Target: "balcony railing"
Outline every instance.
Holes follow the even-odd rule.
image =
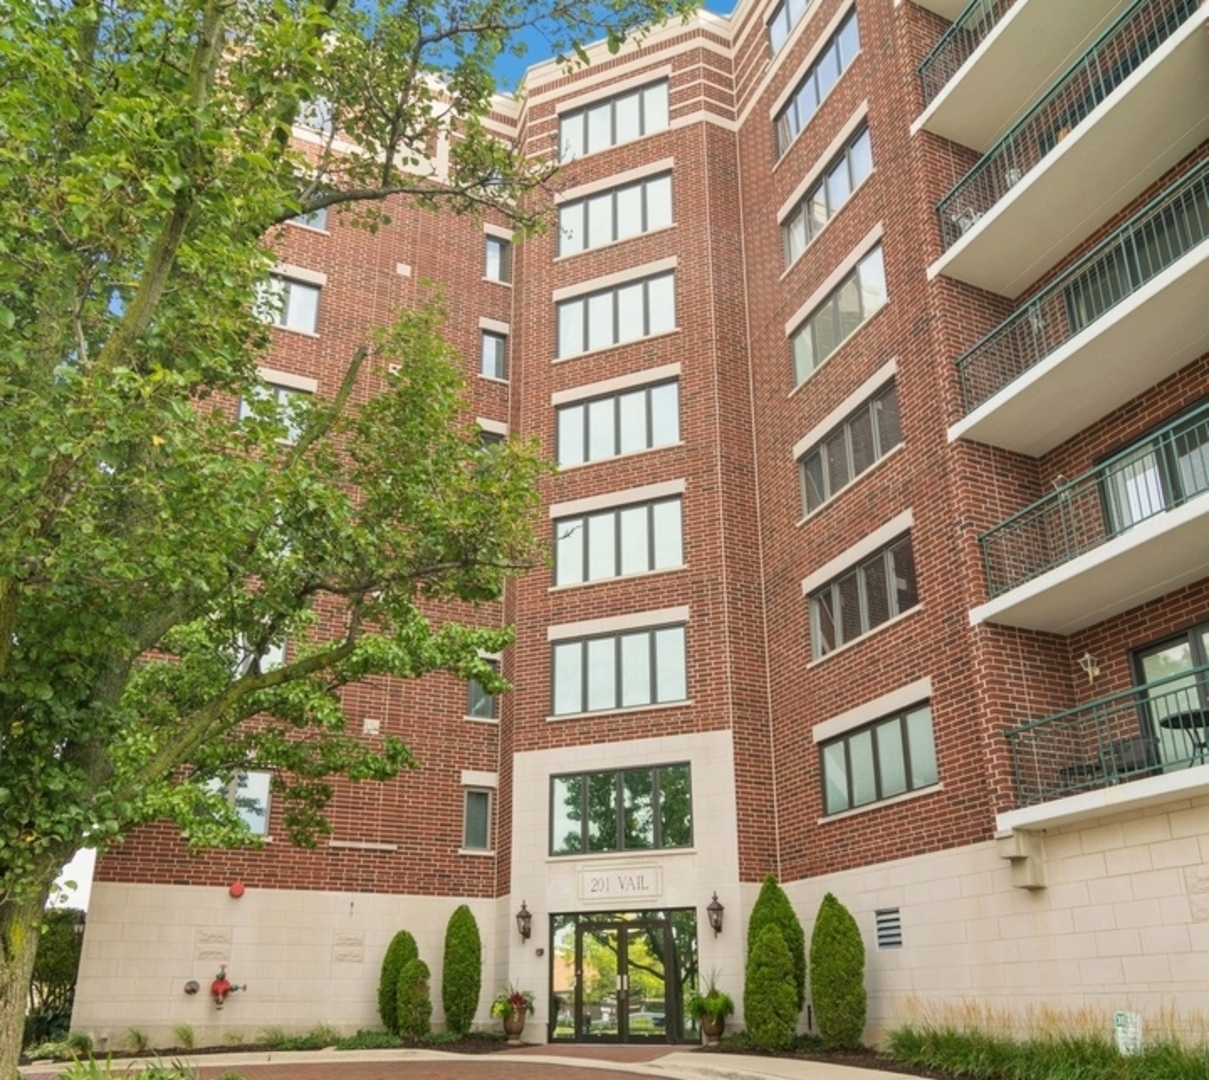
[[[1209,404],[1204,404],[1117,454],[1093,470],[1066,484],[979,536],[990,599],[1000,595],[1104,543],[1128,529],[1209,491]]]
[[[1205,739],[1209,714],[1209,666],[1204,666],[1101,698],[1069,710],[1006,731],[1011,752],[1018,800],[1021,807],[1185,768],[1209,764]]]
[[[948,29],[920,65],[918,70],[921,82],[925,107],[932,101],[987,36],[1016,0],[972,0]]]
[[[964,409],[967,415],[1209,237],[1209,159],[1205,160],[1160,194],[1036,296],[955,361],[961,384]]]
[[[1139,0],[1125,11],[1065,73],[1036,105],[1002,137],[936,206],[945,250],[949,248],[1044,158],[1199,8],[1201,0]]]

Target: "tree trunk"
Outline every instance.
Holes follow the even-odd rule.
[[[50,888],[46,886],[30,899],[0,901],[0,1078],[13,1078],[17,1075],[30,982],[37,950],[46,899]]]

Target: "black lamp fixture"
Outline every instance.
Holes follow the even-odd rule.
[[[718,899],[717,894],[715,890],[712,900],[707,906],[708,921],[716,936],[721,932],[723,925],[724,906]]]
[[[532,913],[528,910],[526,902],[523,900],[520,908],[515,917],[519,934],[522,940],[527,940],[531,937],[532,929]]]

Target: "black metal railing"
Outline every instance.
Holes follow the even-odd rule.
[[[1200,7],[1201,0],[1136,0],[1059,79],[1037,104],[1017,122],[939,202],[937,209],[944,249],[948,249],[1036,166]]]
[[[965,413],[971,412],[1209,237],[1209,159],[1203,161],[1158,195],[1053,282],[956,360]]]
[[[1209,764],[1206,736],[1209,714],[1209,666],[1203,666],[1102,698],[1007,731],[1019,806],[1025,806],[1181,769]]]
[[[931,102],[977,48],[1016,0],[972,0],[945,32],[918,68],[925,106]]]
[[[1209,404],[1204,404],[1122,451],[1094,469],[1069,482],[979,536],[989,596],[996,597],[1100,545],[1137,524],[1209,492]]]

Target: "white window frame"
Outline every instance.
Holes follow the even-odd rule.
[[[559,158],[562,163],[574,160],[666,130],[670,125],[670,85],[667,77],[644,82],[635,87],[560,113],[559,118]],[[619,110],[628,110],[631,98],[636,99],[637,115],[637,129],[634,135],[622,138],[617,131]],[[608,142],[589,148],[593,127],[608,126]]]
[[[506,284],[512,284],[512,261],[513,247],[512,240],[488,231],[484,236],[485,266],[484,274],[485,280]],[[494,262],[492,256],[493,249],[498,253]]]
[[[508,334],[495,329],[483,328],[481,334],[480,376],[502,382],[508,381]]]
[[[227,801],[252,835],[267,838],[272,804],[271,789],[273,772],[266,770],[240,770],[231,780],[225,782],[216,778],[208,783],[208,790],[223,793]],[[258,785],[263,784],[263,797],[254,793],[255,806],[261,808],[258,813],[240,805],[240,791],[249,786],[249,781],[255,777]],[[243,796],[243,801],[247,802],[248,798]]]
[[[261,318],[275,327],[311,336],[317,336],[323,282],[309,279],[313,275],[302,276],[296,272],[276,271],[271,273],[257,303],[257,311]],[[302,303],[303,296],[309,298],[309,303]]]
[[[671,227],[674,223],[674,208],[671,171],[644,177],[577,198],[559,205],[559,257],[566,257],[622,241],[660,229]],[[636,190],[638,194],[638,228],[619,236],[623,216],[619,209],[621,200],[625,194]],[[652,192],[657,184],[667,186],[667,219],[651,223],[652,209],[659,204],[653,203]],[[593,212],[594,206],[608,204],[608,234],[600,238],[595,236]],[[568,240],[570,236],[579,236],[582,242],[574,248],[569,247]],[[574,228],[574,216],[578,216],[578,230]]]
[[[778,159],[783,158],[840,81],[861,49],[860,32],[855,6],[851,5],[818,53],[812,58],[807,69],[795,82],[784,102],[777,107],[773,120]],[[834,77],[820,95],[818,88],[820,75],[828,63],[832,66]],[[850,25],[855,35],[854,48],[846,57],[840,46]],[[812,88],[809,97],[804,92],[808,84]]]

